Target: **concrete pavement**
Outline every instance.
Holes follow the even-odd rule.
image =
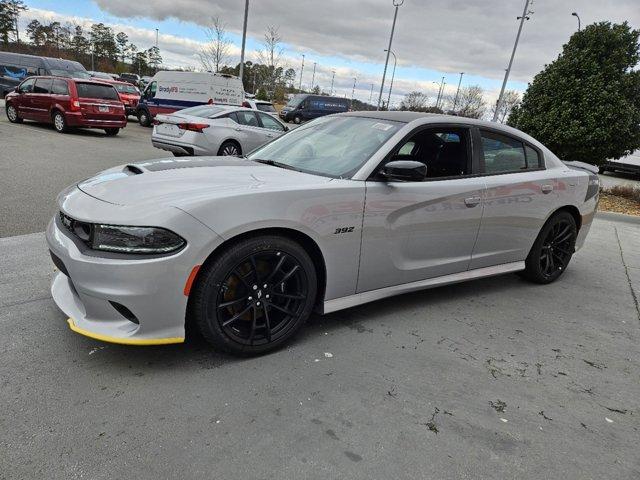
[[[95,479],[146,478],[410,479],[628,479],[640,477],[640,460],[637,443],[640,426],[640,317],[636,300],[640,292],[640,225],[623,217],[605,216],[595,222],[585,248],[576,255],[561,281],[542,287],[509,275],[404,295],[322,317],[316,317],[289,348],[258,359],[236,359],[217,354],[198,341],[176,346],[134,348],[97,342],[70,332],[50,298],[48,284],[53,271],[41,233],[0,240],[0,478]]]

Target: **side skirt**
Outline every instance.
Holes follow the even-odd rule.
[[[377,300],[401,294],[465,281],[498,275],[525,270],[525,261],[515,262],[477,269],[428,279],[410,283],[382,288],[326,301],[323,303],[323,313],[325,314],[352,307]]]

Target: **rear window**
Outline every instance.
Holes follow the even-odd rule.
[[[77,83],[78,96],[82,98],[107,99],[108,100],[117,100],[119,99],[118,95],[116,91],[113,87],[109,85],[105,85],[88,83]]]

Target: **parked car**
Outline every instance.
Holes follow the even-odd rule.
[[[44,123],[52,123],[58,132],[63,133],[74,127],[104,129],[108,136],[118,135],[119,129],[126,126],[125,109],[113,85],[93,80],[85,80],[44,76],[26,78],[13,92],[7,95],[5,101],[6,115],[11,123],[20,123],[24,120],[32,120]]]
[[[141,94],[139,89],[135,86],[127,82],[113,81],[109,81],[116,89],[121,100],[125,107],[126,115],[136,115],[137,109]]]
[[[613,172],[619,172],[640,175],[640,150],[638,150],[633,153],[619,159],[614,159],[608,160],[605,164],[600,167],[600,173],[604,173],[608,171]]]
[[[251,99],[245,98],[242,104],[243,107],[250,108],[254,110],[257,110],[265,112],[278,117],[278,113],[272,102],[261,100]]]
[[[138,74],[130,73],[121,73],[118,78],[118,80],[132,84],[136,86],[138,86],[140,81],[140,77]]]
[[[331,114],[347,112],[349,109],[349,100],[344,98],[316,95],[304,94],[300,94],[293,97],[279,113],[280,118],[287,122],[293,121],[294,123],[299,124],[304,121]]]
[[[160,71],[153,78],[142,94],[137,111],[139,122],[142,126],[150,126],[154,117],[158,114],[172,113],[182,109],[205,104],[242,105],[244,91],[241,80],[237,77],[230,75],[206,72]]]
[[[57,271],[51,289],[54,301],[67,316],[71,330],[100,340],[135,345],[178,343],[185,339],[185,322],[198,329],[215,348],[242,355],[263,353],[283,345],[299,331],[313,310],[328,313],[402,293],[516,271],[541,285],[553,282],[565,272],[575,251],[583,245],[594,217],[599,195],[597,168],[584,164],[563,162],[534,138],[504,125],[458,117],[408,112],[356,112],[316,119],[255,150],[245,158],[181,158],[133,163],[108,169],[94,177],[69,187],[59,197],[58,211],[47,228],[46,238]]]
[[[99,80],[103,80],[112,81],[116,78],[118,78],[116,74],[114,79],[114,74],[110,74],[106,72],[94,71],[88,71],[89,75],[93,78],[95,78]]]
[[[6,52],[0,52],[0,93],[3,97],[10,92],[26,78],[30,76],[45,75],[50,75],[74,78],[90,78],[89,74],[79,62],[61,59]]]
[[[194,155],[243,155],[285,133],[289,128],[270,114],[241,107],[203,105],[181,110],[169,115],[157,115],[152,135],[152,144],[157,148],[172,152],[175,156]]]

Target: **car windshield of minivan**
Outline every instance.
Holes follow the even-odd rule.
[[[74,78],[89,79],[93,77],[85,71],[76,71],[56,69],[51,69],[50,71],[52,76],[56,76],[70,78]]]
[[[92,98],[96,99],[119,100],[118,95],[116,91],[112,86],[108,85],[104,85],[92,83],[77,83],[76,86],[77,86],[78,96],[81,98]]]
[[[405,124],[400,122],[360,117],[340,116],[342,117],[323,117],[298,128],[252,152],[247,158],[251,160],[300,171],[335,178],[349,178],[394,134]]]

